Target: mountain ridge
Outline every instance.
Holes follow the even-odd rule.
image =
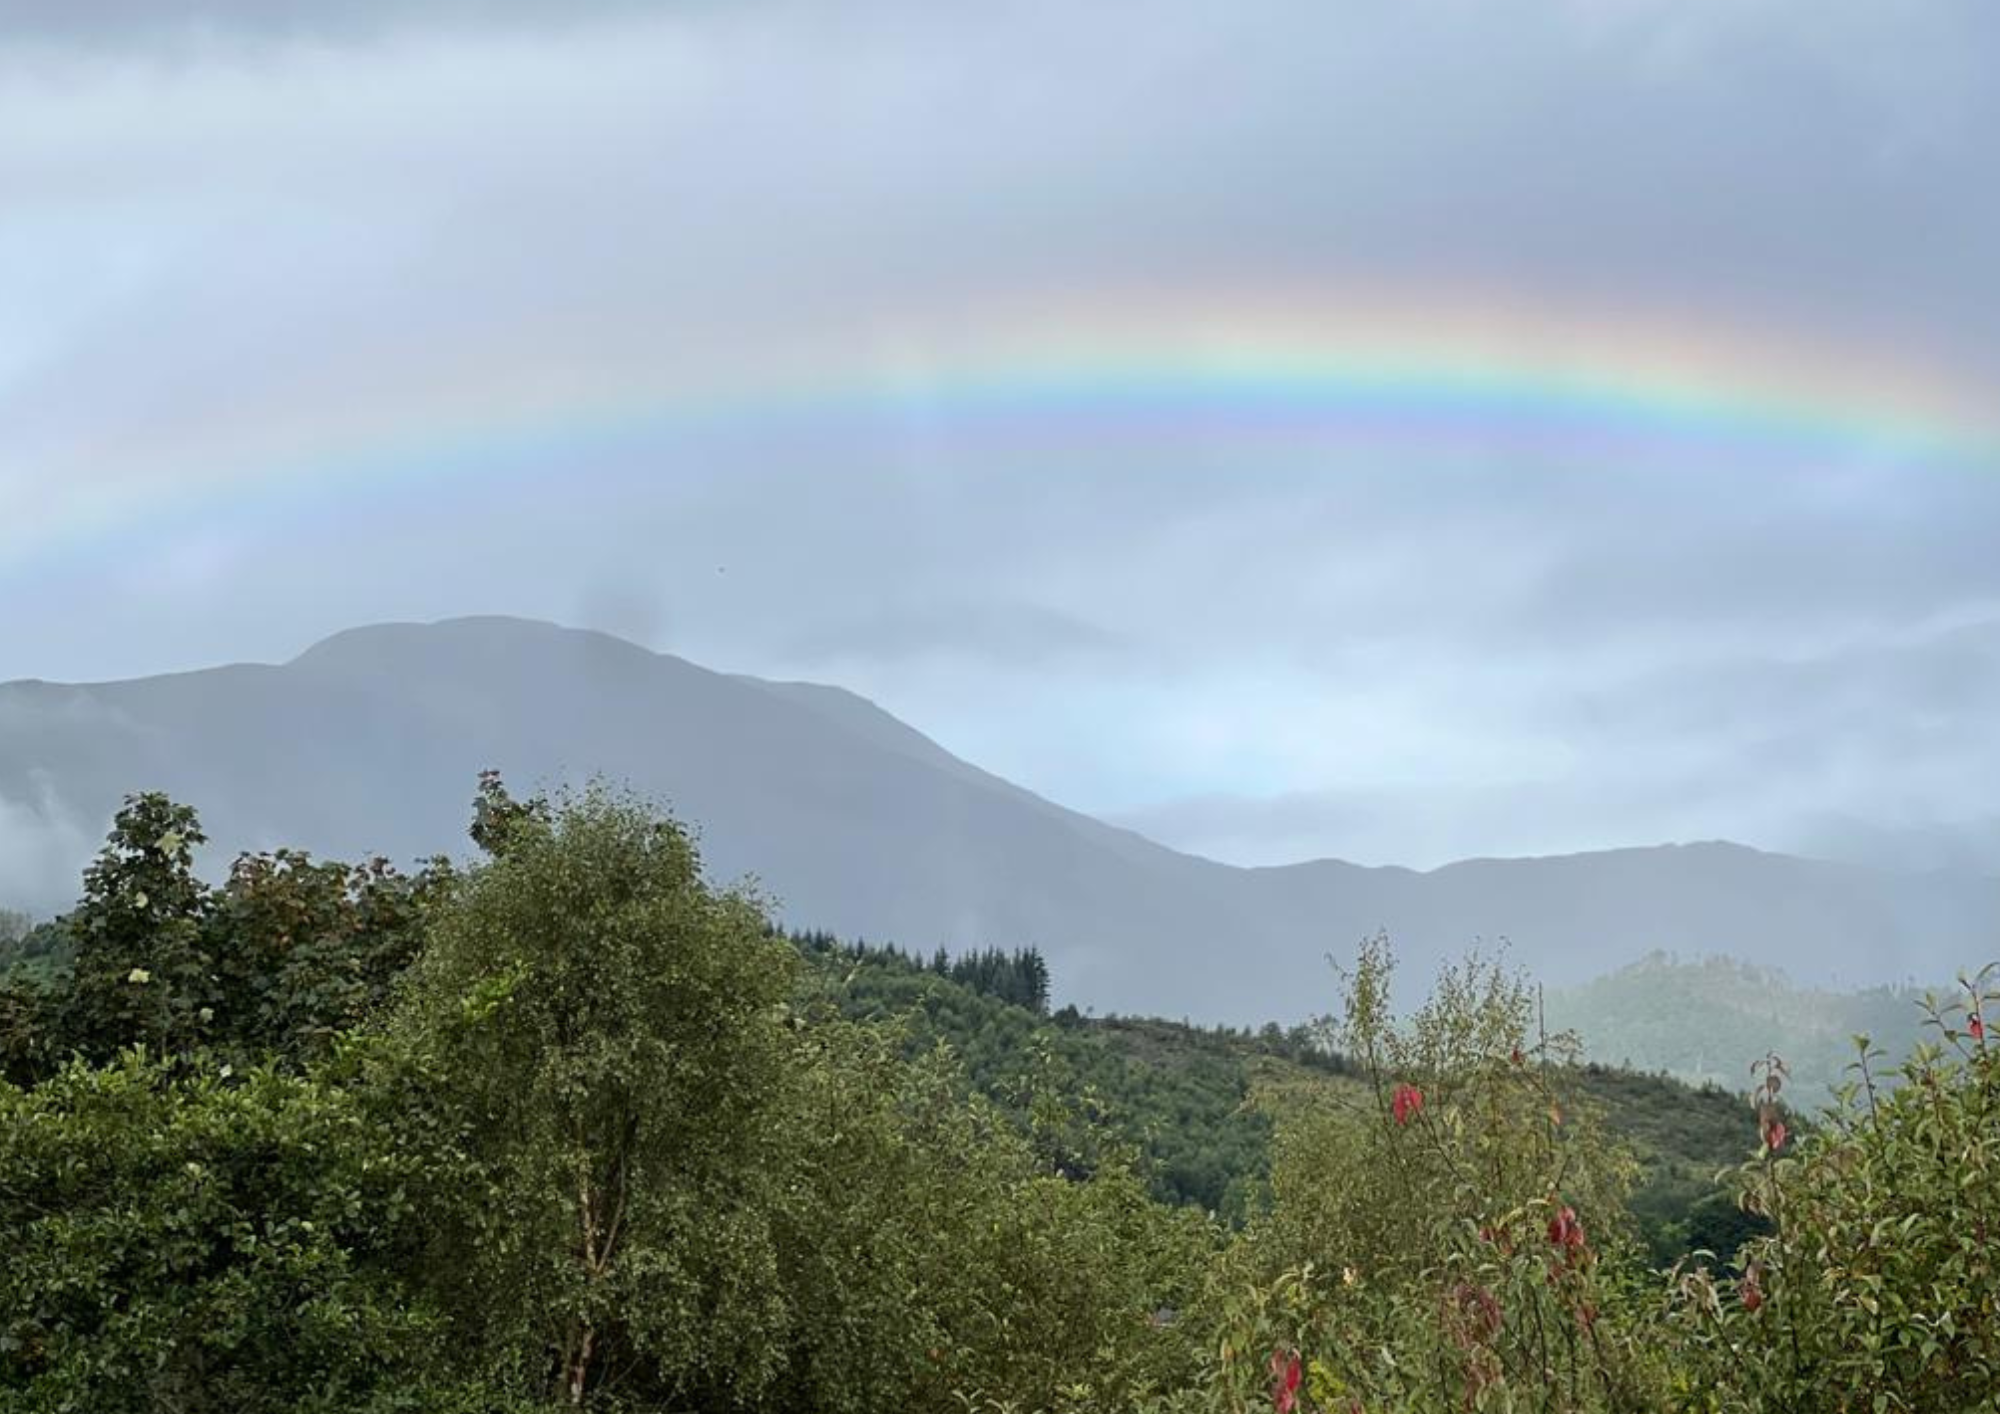
[[[1417,979],[1479,938],[1511,938],[1514,959],[1553,982],[1597,975],[1656,950],[1723,951],[1784,966],[1806,980],[1867,984],[1890,954],[1897,974],[1943,975],[1996,945],[2000,882],[1979,876],[1905,876],[1708,841],[1536,857],[1464,859],[1426,871],[1325,859],[1245,869],[1181,852],[1048,799],[971,764],[869,700],[840,687],[725,674],[603,633],[497,616],[343,629],[281,664],[244,664],[93,684],[0,683],[0,802],[52,800],[92,839],[126,791],[162,788],[200,809],[221,854],[293,844],[332,857],[380,853],[404,860],[461,848],[466,804],[479,769],[499,768],[519,787],[605,777],[658,797],[699,827],[712,874],[762,879],[786,922],[922,947],[1036,944],[1051,958],[1065,995],[1099,1009],[1250,1023],[1326,1010],[1334,995],[1324,958],[1381,929],[1390,932]]]

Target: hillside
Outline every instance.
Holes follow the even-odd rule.
[[[1717,957],[1686,961],[1655,954],[1583,985],[1550,991],[1546,1000],[1551,1024],[1578,1031],[1594,1055],[1626,1067],[1670,1073],[1691,1083],[1744,1087],[1752,1063],[1773,1051],[1786,1060],[1800,1095],[1823,1101],[1846,1078],[1856,1055],[1855,1036],[1864,1034],[1896,1064],[1920,1038],[1923,1019],[1921,988],[1884,986],[1846,993],[1798,985],[1779,972]]]
[[[1269,1119],[1249,1102],[1259,1083],[1310,1078],[1335,1084],[1347,1067],[1300,1035],[1269,1028],[1262,1034],[1132,1017],[1086,1018],[1067,1005],[1052,1016],[1001,1000],[890,951],[836,944],[825,935],[806,935],[800,946],[814,964],[814,990],[852,1019],[903,1026],[907,1051],[917,1055],[943,1042],[958,1056],[972,1085],[992,1098],[1020,1103],[1036,1085],[1046,1085],[1098,1112],[1112,1130],[1141,1151],[1150,1187],[1161,1200],[1196,1206],[1239,1221],[1254,1205],[1268,1166]]]
[[[1280,868],[1238,869],[1177,852],[1049,802],[978,769],[867,702],[838,689],[725,675],[600,634],[489,618],[360,629],[331,638],[284,665],[240,665],[135,681],[83,685],[19,682],[0,686],[0,800],[74,841],[74,856],[11,903],[48,911],[63,905],[76,867],[125,791],[158,788],[199,807],[216,843],[210,870],[236,850],[292,843],[325,855],[416,858],[455,848],[475,773],[494,766],[520,784],[603,775],[660,798],[700,825],[710,873],[725,880],[755,871],[787,922],[927,947],[1036,944],[1050,960],[1061,993],[1082,1007],[1231,1023],[1296,1022],[1326,1008],[1333,991],[1325,960],[1382,928],[1392,933],[1413,987],[1477,938],[1510,938],[1513,960],[1553,983],[1587,979],[1660,948],[1764,957],[1808,981],[1876,982],[1949,972],[1991,951],[2000,880],[1972,875],[1903,876],[1707,843],[1537,859],[1469,861],[1426,872],[1321,861]]]
[[[1353,1067],[1308,1030],[1205,1028],[1150,1017],[1084,1017],[1068,1006],[1050,1016],[999,998],[894,950],[839,943],[824,933],[794,938],[810,963],[806,992],[854,1020],[902,1026],[906,1051],[914,1057],[940,1044],[950,1046],[976,1090],[1021,1114],[1037,1083],[1048,1087],[1137,1149],[1150,1190],[1163,1202],[1196,1206],[1238,1224],[1267,1201],[1272,1114],[1257,1098],[1300,1085],[1344,1087],[1358,1097],[1365,1093]],[[1755,1146],[1753,1114],[1740,1093],[1592,1063],[1581,1074],[1583,1090],[1603,1107],[1609,1128],[1632,1147],[1644,1173],[1631,1204],[1648,1250],[1663,1265],[1696,1246],[1729,1251],[1749,1229],[1715,1180],[1718,1171],[1742,1162]]]

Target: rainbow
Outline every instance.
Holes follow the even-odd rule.
[[[446,487],[499,491],[511,482],[573,478],[619,451],[671,448],[677,439],[740,439],[785,449],[810,469],[813,450],[842,438],[909,435],[913,429],[981,448],[1150,450],[1202,439],[1227,447],[1276,442],[1313,451],[1308,474],[1337,475],[1343,450],[1476,459],[1497,468],[1546,457],[1628,467],[2000,469],[2000,398],[1915,362],[1660,320],[1594,319],[1501,301],[1231,296],[1190,309],[1169,296],[1119,306],[1104,300],[1052,302],[1041,315],[985,310],[946,323],[882,320],[813,341],[765,347],[703,369],[630,349],[553,387],[531,354],[440,363],[433,380],[358,410],[341,399],[259,419],[259,438],[209,445],[194,427],[97,454],[99,464],[63,473],[81,485],[106,472],[118,490],[63,500],[0,527],[0,579],[22,580],[79,559],[170,538],[220,516],[282,521]],[[642,475],[671,476],[678,463],[663,455]]]

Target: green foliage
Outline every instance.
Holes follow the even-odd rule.
[[[129,797],[116,816],[109,840],[85,875],[83,898],[65,921],[75,952],[72,973],[61,1001],[56,1033],[60,1045],[92,1059],[105,1060],[126,1046],[141,1045],[160,1053],[192,1051],[207,1038],[220,999],[204,936],[213,898],[192,867],[195,849],[206,840],[193,810],[155,792]]]
[[[465,1334],[477,1375],[531,1397],[642,1408],[837,1410],[938,1407],[957,1389],[1054,1408],[1074,1382],[1128,1393],[1161,1381],[1183,1351],[1145,1318],[1189,1290],[1208,1231],[1197,1219],[1154,1206],[1120,1160],[1100,1155],[1089,1184],[1060,1177],[1044,1131],[1075,1135],[1061,1106],[1043,1095],[1025,1132],[965,1095],[955,1064],[941,1054],[910,1065],[887,1034],[794,1011],[796,950],[769,934],[752,900],[706,887],[688,834],[640,805],[596,790],[528,815],[511,812],[495,781],[486,787],[490,816],[511,819],[501,851],[437,911],[395,1033],[409,1056],[403,1108],[444,1139],[453,1192],[440,1191],[435,1242],[423,1260],[429,1290]]]
[[[59,922],[32,923],[25,914],[7,914],[14,936],[0,948],[0,1078],[15,1084],[29,1084],[52,1068],[58,1053],[57,1001],[70,973],[73,950],[67,927]]]
[[[6,914],[0,910],[0,919],[11,918],[12,923],[0,923],[0,931],[11,929],[11,936],[0,937],[0,981],[9,980],[47,984],[69,971],[73,961],[73,943],[67,928],[58,921],[34,921],[25,914]]]
[[[1253,1225],[1221,1271],[1210,1315],[1220,1356],[1210,1378],[1229,1409],[1251,1408],[1294,1358],[1311,1407],[1423,1410],[1643,1407],[1644,1370],[1620,1316],[1637,1298],[1628,1276],[1635,1266],[1623,1203],[1636,1169],[1577,1084],[1570,1039],[1530,1034],[1531,999],[1518,981],[1478,961],[1445,972],[1431,1001],[1404,1027],[1388,1014],[1390,960],[1381,941],[1365,945],[1348,984],[1340,1030],[1341,1046],[1364,1066],[1369,1086],[1358,1102],[1326,1092],[1272,1094],[1280,1113],[1272,1211]]]
[[[517,835],[533,836],[544,832],[552,817],[551,807],[545,797],[538,795],[523,801],[512,797],[498,771],[486,770],[479,774],[473,817],[468,833],[473,842],[490,856],[499,857],[506,854]]]
[[[290,852],[242,858],[219,890],[193,877],[194,816],[157,796],[129,802],[69,924],[80,940],[75,971],[0,1021],[23,1036],[37,1085],[5,1092],[8,1146],[0,1148],[0,1232],[29,1257],[9,1274],[0,1339],[11,1409],[484,1409],[548,1407],[852,1410],[943,1406],[959,1395],[1027,1409],[1135,1399],[1178,1380],[1188,1352],[1150,1313],[1186,1301],[1214,1234],[1199,1218],[1151,1203],[1122,1149],[1070,1105],[1048,1057],[1018,1094],[1019,1121],[975,1099],[944,1052],[909,1061],[894,1033],[801,1014],[793,1005],[797,951],[770,936],[752,900],[707,889],[685,831],[608,792],[518,806],[491,776],[482,780],[476,826],[494,858],[468,875],[320,864]],[[1038,957],[987,954],[966,979],[1036,1000]],[[365,1044],[341,1039],[400,996],[387,1033]],[[54,1040],[108,1064],[54,1066]],[[109,1050],[138,1038],[162,1057]]]
[[[1020,1097],[1040,1067],[1056,1067],[1066,1091],[1093,1110],[1104,1126],[1138,1151],[1138,1167],[1154,1197],[1242,1221],[1261,1202],[1268,1176],[1270,1117],[1250,1102],[1254,1088],[1268,1080],[1338,1080],[1347,1062],[1304,1031],[1254,1033],[1135,1018],[1084,1018],[1068,1007],[1049,1019],[953,980],[954,965],[923,964],[893,949],[838,943],[822,933],[797,936],[811,965],[806,994],[829,1002],[850,1019],[896,1025],[912,1058],[945,1043],[959,1060],[973,1089],[1025,1123]]]
[[[193,875],[196,817],[159,795],[130,798],[71,915],[14,940],[0,984],[0,1407],[29,1411],[524,1414],[558,1408],[758,1414],[957,1409],[996,1414],[1557,1410],[2000,1410],[2000,1066],[1985,1029],[2000,1000],[1983,975],[1930,1017],[1940,1036],[1889,1078],[1865,1039],[1855,1081],[1818,1121],[1793,1112],[1789,1069],[1768,1056],[1751,1099],[1581,1063],[1574,1036],[1547,1033],[1522,981],[1479,960],[1450,970],[1416,1016],[1392,1018],[1386,945],[1364,946],[1334,1027],[1253,1033],[1048,1010],[1048,970],[1034,950],[930,956],[774,933],[753,898],[709,887],[688,832],[645,805],[604,791],[517,802],[492,773],[481,778],[472,831],[489,858],[469,871],[323,863],[289,851],[242,857],[219,888]]]
[[[981,993],[1040,1014],[1046,1014],[1049,1006],[1049,973],[1045,962],[1036,949],[1018,949],[1010,953],[996,948],[989,948],[948,960],[942,949],[933,957],[933,970]]]
[[[440,861],[415,876],[403,875],[379,858],[360,865],[314,861],[298,851],[240,856],[223,887],[211,899],[205,937],[213,990],[208,1044],[240,1056],[274,1055],[299,1064],[324,1054],[339,1036],[381,1012],[421,944],[426,910],[453,885],[449,867]]]
[[[807,1032],[794,1119],[804,1149],[784,1215],[784,1283],[793,1300],[794,1357],[775,1408],[856,1411],[950,1408],[958,1395],[1026,1409],[1121,1408],[1185,1378],[1189,1352],[1153,1313],[1185,1303],[1216,1237],[1201,1218],[1152,1204],[1124,1162],[1106,1152],[1087,1183],[1052,1173],[1042,1134],[1022,1131],[986,1104],[961,1098],[962,1079],[943,1051],[906,1064],[883,1029],[823,1021]],[[1030,1102],[1042,1125],[1073,1136],[1073,1121],[1058,1097],[1044,1092]]]
[[[0,1278],[0,1404],[21,1411],[296,1411],[423,1409],[438,1323],[395,1273],[415,1218],[405,1195],[406,1173],[358,1094],[339,1086],[263,1070],[232,1079],[225,1070],[165,1066],[130,1051],[102,1070],[73,1064],[29,1091],[0,1086],[0,1233],[9,1254]]]
[[[1867,1037],[1858,1038],[1857,1081],[1842,1088],[1836,1108],[1815,1136],[1789,1154],[1777,1102],[1783,1071],[1766,1075],[1765,1152],[1741,1171],[1743,1202],[1776,1227],[1744,1248],[1734,1282],[1691,1270],[1676,1284],[1672,1318],[1677,1335],[1679,1395],[1690,1407],[1897,1411],[2000,1410],[2000,1051],[1986,1035],[1986,1017],[2000,1014],[2000,997],[1982,973],[1951,1005],[1927,1007],[1939,1041],[1919,1046],[1902,1068],[1899,1088],[1883,1087]]]
[[[1153,1193],[1163,1201],[1194,1205],[1239,1225],[1268,1202],[1272,1117],[1255,1099],[1265,1089],[1296,1087],[1304,1092],[1351,1090],[1355,1082],[1350,1061],[1303,1030],[1282,1033],[1275,1026],[1253,1032],[1116,1016],[1074,1023],[1069,1032],[1086,1043],[1080,1069],[1096,1092],[1105,1095],[1111,1121],[1144,1148]]]
[[[14,1084],[29,1084],[52,1068],[56,1045],[57,996],[69,972],[72,951],[66,927],[55,923],[30,924],[24,915],[9,915],[17,920],[14,938],[0,949],[0,1078]]]
[[[1638,1073],[1589,1064],[1575,1077],[1582,1090],[1601,1108],[1607,1130],[1629,1146],[1641,1169],[1628,1203],[1650,1261],[1663,1269],[1700,1248],[1727,1254],[1768,1227],[1761,1218],[1743,1211],[1721,1174],[1736,1167],[1756,1145],[1754,1126],[1746,1125],[1744,1100],[1712,1084],[1693,1088],[1664,1076]]]
[[[810,958],[818,961],[862,966],[904,975],[922,972],[947,980],[982,996],[1044,1016],[1049,1009],[1050,972],[1038,949],[1022,948],[1009,951],[991,947],[954,955],[941,947],[924,961],[892,944],[873,946],[861,940],[846,944],[824,930],[790,932],[790,941]]]
[[[31,1085],[48,1070],[50,1049],[49,1024],[52,1008],[47,989],[37,981],[8,978],[0,979],[0,1080],[16,1085]]]
[[[954,965],[920,961],[894,948],[840,943],[824,932],[792,935],[811,965],[807,990],[855,1020],[897,1023],[911,1057],[944,1042],[958,1056],[974,1089],[1020,1116],[1013,1101],[1038,1053],[1063,1068],[1069,1091],[1095,1108],[1105,1126],[1138,1150],[1140,1171],[1157,1200],[1209,1210],[1239,1225],[1267,1201],[1273,1113],[1251,1101],[1255,1091],[1276,1087],[1352,1087],[1358,1071],[1354,1061],[1313,1030],[1203,1028],[1157,1019],[1084,1016],[1063,1007],[1048,1021],[953,981]],[[1728,1251],[1763,1228],[1717,1182],[1718,1171],[1739,1163],[1747,1149],[1740,1099],[1713,1085],[1695,1089],[1663,1076],[1637,1074],[1592,1064],[1573,1077],[1582,1091],[1602,1107],[1608,1129],[1629,1144],[1642,1169],[1629,1203],[1651,1260],[1665,1267],[1699,1246]]]
[[[73,912],[26,938],[51,965],[66,955],[70,964],[17,973],[0,991],[0,1045],[10,1077],[20,1080],[44,1072],[72,1054],[103,1062],[130,1045],[178,1057],[207,1051],[242,1064],[272,1057],[296,1066],[324,1054],[338,1036],[378,1013],[420,945],[425,908],[453,882],[442,860],[416,876],[404,876],[380,859],[358,866],[315,861],[297,850],[241,856],[221,889],[211,888],[194,874],[194,849],[205,840],[194,811],[155,793],[127,798]]]
[[[436,1075],[433,1110],[463,1156],[462,1198],[441,1221],[429,1268],[438,1297],[475,1338],[494,1377],[576,1403],[601,1392],[649,1402],[678,1399],[718,1408],[766,1388],[777,1372],[785,1321],[772,1216],[785,1136],[778,1118],[787,1082],[792,949],[769,938],[752,901],[706,888],[687,832],[596,788],[553,813],[514,813],[492,861],[474,872],[434,919],[398,1030]]]

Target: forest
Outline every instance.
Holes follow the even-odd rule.
[[[218,885],[200,878],[197,813],[158,794],[129,796],[71,911],[50,922],[0,917],[0,1237],[0,1407],[25,1411],[934,1411],[1241,1411],[2000,1410],[2000,1072],[1983,1016],[2000,1001],[1987,972],[1920,1006],[1927,1037],[1894,1067],[1862,1037],[1829,1105],[1797,1105],[1783,1056],[1758,1061],[1745,1094],[1590,1064],[1571,1033],[1548,1030],[1525,980],[1477,955],[1445,971],[1414,1014],[1393,1014],[1389,940],[1365,939],[1330,985],[1323,1025],[1251,1032],[1075,1012],[1038,951],[995,946],[956,956],[779,929],[755,894],[708,883],[691,830],[648,802],[605,787],[519,799],[489,773],[472,806],[473,863],[336,863],[285,850],[240,856]]]

